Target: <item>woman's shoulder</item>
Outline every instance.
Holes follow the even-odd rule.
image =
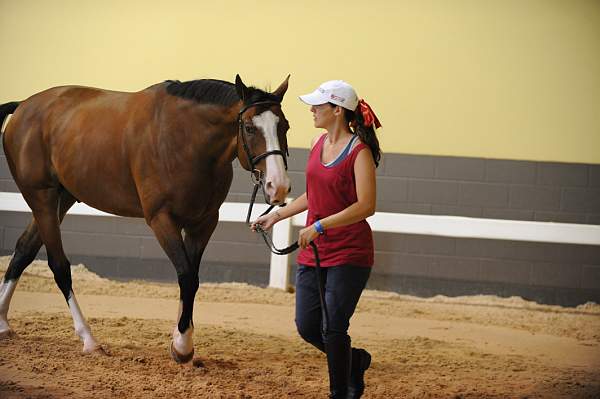
[[[354,152],[355,149],[357,154],[364,150],[369,148],[367,144],[361,140],[360,136],[355,136],[352,144],[350,150],[350,152]]]
[[[314,147],[319,141],[322,138],[327,134],[325,133],[320,133],[312,138],[311,143],[311,147],[310,145],[311,151]]]
[[[350,155],[352,155],[353,162],[355,166],[359,163],[359,166],[365,163],[368,164],[374,163],[373,156],[368,144],[364,143],[360,138],[361,137],[356,137],[355,141],[352,146],[351,150]]]
[[[352,145],[351,150],[355,148],[361,144],[365,144],[366,145],[361,139],[358,135],[355,135],[354,137],[354,141]]]

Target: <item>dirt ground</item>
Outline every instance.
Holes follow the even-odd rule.
[[[179,365],[170,360],[168,350],[178,305],[178,289],[175,285],[140,282],[117,282],[100,278],[79,265],[73,268],[74,291],[94,334],[105,346],[107,354],[81,355],[82,345],[74,333],[68,309],[45,263],[35,262],[20,280],[10,308],[9,321],[17,335],[0,340],[0,398],[268,398],[327,398],[326,362],[322,354],[303,342],[296,334],[293,320],[294,294],[242,284],[202,284],[195,305],[195,356],[193,364]],[[354,345],[368,349],[373,354],[373,363],[366,375],[367,390],[363,398],[600,398],[600,305],[590,303],[573,308],[540,305],[517,298],[501,298],[489,296],[418,298],[367,290],[361,299],[350,330]],[[6,269],[9,258],[0,258],[0,274]]]

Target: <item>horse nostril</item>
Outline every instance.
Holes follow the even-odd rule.
[[[289,194],[290,193],[292,188],[291,189],[291,184],[288,188],[287,193]]]

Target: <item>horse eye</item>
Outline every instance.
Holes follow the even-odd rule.
[[[250,134],[255,134],[256,132],[256,127],[253,125],[246,125],[245,128],[246,132]]]

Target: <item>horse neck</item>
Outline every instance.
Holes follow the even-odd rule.
[[[177,142],[181,145],[189,145],[197,147],[192,151],[210,160],[218,165],[231,164],[237,156],[237,148],[238,126],[237,116],[241,106],[241,102],[225,110],[213,120],[207,108],[201,109],[195,107],[204,107],[201,105],[192,106],[188,103],[187,109],[189,121],[181,133],[185,135]],[[184,119],[183,111],[179,107],[180,119]],[[206,130],[202,130],[196,127],[202,125],[207,126]],[[174,132],[167,132],[168,136]],[[178,98],[174,101],[183,101]],[[204,137],[198,139],[199,135]]]
[[[237,119],[224,121],[222,125],[213,131],[213,136],[210,140],[210,148],[199,148],[199,153],[207,154],[209,158],[214,160],[220,165],[231,164],[238,155],[238,151],[237,147],[238,143],[238,126]]]
[[[243,105],[241,101],[221,110],[215,110],[213,105],[198,104],[190,100],[168,95],[160,92],[159,96],[165,96],[161,99],[165,102],[163,106],[167,111],[164,116],[171,119],[176,115],[180,123],[174,122],[179,128],[174,131],[163,131],[163,139],[175,146],[174,150],[185,147],[198,156],[208,159],[217,167],[232,163],[238,155],[238,113]],[[178,135],[177,139],[171,135]]]

